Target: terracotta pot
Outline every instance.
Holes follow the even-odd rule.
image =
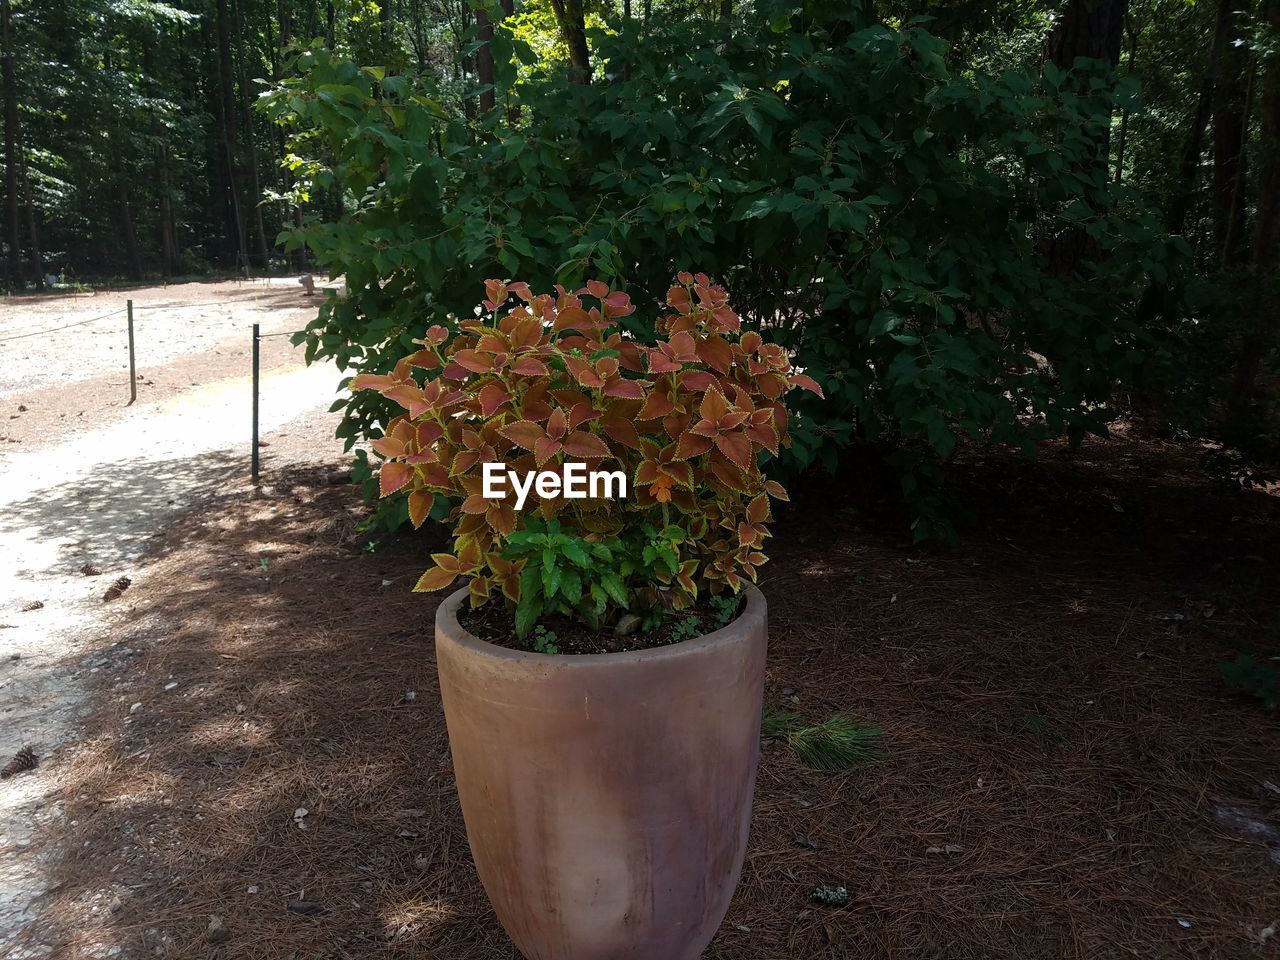
[[[505,930],[528,960],[695,960],[723,921],[744,860],[757,766],[767,631],[765,599],[749,586],[745,609],[730,626],[697,639],[634,653],[553,656],[513,650],[481,641],[460,627],[455,615],[467,592],[461,589],[440,605],[436,618],[437,661],[457,784],[469,840],[478,873]]]

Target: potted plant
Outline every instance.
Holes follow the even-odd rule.
[[[484,307],[453,334],[439,325],[388,375],[360,375],[351,386],[377,390],[406,409],[372,445],[382,457],[381,494],[407,491],[410,520],[420,526],[440,497],[446,497],[454,549],[436,555],[415,589],[435,591],[466,580],[436,611],[436,649],[442,696],[464,820],[479,876],[507,933],[529,960],[691,960],[701,953],[724,917],[743,864],[756,771],[767,633],[765,599],[754,586],[774,499],[787,498],[781,485],[762,476],[757,459],[789,443],[783,396],[795,386],[819,392],[811,378],[793,372],[784,349],[741,327],[723,289],[687,272],[669,292],[656,343],[643,344],[620,324],[635,309],[628,295],[594,280],[576,292],[534,295],[526,284],[488,281]]]

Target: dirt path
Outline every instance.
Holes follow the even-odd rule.
[[[91,322],[43,337],[9,339],[57,318],[88,313],[86,298],[59,304],[47,300],[20,314],[8,303],[0,317],[0,402],[9,412],[0,425],[7,442],[0,446],[0,554],[6,558],[0,582],[0,764],[26,744],[52,763],[0,783],[0,954],[17,943],[50,888],[31,834],[43,819],[58,815],[56,757],[85,701],[83,680],[129,661],[128,646],[85,656],[106,631],[111,613],[130,606],[129,592],[107,605],[102,595],[117,578],[130,576],[147,540],[169,519],[210,497],[249,493],[250,323],[261,322],[264,332],[301,327],[313,314],[319,299],[305,300],[299,288],[198,284],[132,291],[135,302],[166,313],[138,345],[150,359],[138,369],[146,379],[137,404],[127,408],[127,354],[104,343],[111,332]],[[264,481],[285,464],[339,459],[327,410],[341,374],[330,366],[303,367],[301,354],[282,337],[264,341],[261,405]],[[25,945],[17,955],[44,955],[39,945]],[[137,329],[144,329],[145,310],[136,309]],[[194,298],[232,302],[209,306]]]

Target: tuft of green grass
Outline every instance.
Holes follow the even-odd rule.
[[[880,728],[866,726],[846,714],[836,714],[824,722],[813,725],[795,713],[781,713],[766,709],[762,722],[762,734],[767,737],[784,740],[807,766],[821,770],[843,770],[881,759],[883,732]]]

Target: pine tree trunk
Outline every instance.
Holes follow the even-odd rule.
[[[1123,178],[1123,167],[1128,135],[1129,111],[1126,107],[1122,113],[1118,134],[1115,164],[1115,183],[1120,184]],[[1136,53],[1139,37],[1139,31],[1135,28],[1132,16],[1125,16],[1125,29],[1128,40],[1127,51],[1127,70],[1130,77],[1134,76]]]
[[[1064,70],[1072,69],[1077,58],[1102,60],[1114,65],[1119,59],[1125,19],[1127,12],[1127,0],[1070,0],[1048,37],[1046,48],[1046,58]]]
[[[226,174],[230,220],[234,230],[234,248],[237,253],[237,269],[248,272],[249,260],[241,205],[240,186],[236,160],[237,146],[236,114],[233,71],[227,0],[216,0],[216,20],[218,55],[218,110],[222,144],[222,158]]]
[[[38,234],[35,205],[29,171],[24,151],[20,150],[21,164],[21,179],[23,184],[26,216],[26,221],[33,280],[37,287],[43,287],[45,273],[43,256]]]
[[[1248,124],[1246,119],[1251,81],[1246,79],[1248,57],[1243,47],[1236,43],[1241,37],[1241,13],[1248,11],[1248,4],[1241,10],[1236,9],[1241,0],[1220,0],[1221,6],[1228,9],[1231,21],[1220,59],[1220,76],[1213,114],[1213,191],[1215,246],[1224,267],[1239,266],[1244,262],[1247,206],[1242,195],[1247,175],[1247,150]]]
[[[244,120],[245,130],[244,138],[249,176],[250,202],[253,212],[253,224],[260,267],[265,271],[269,265],[269,251],[263,219],[262,194],[252,110],[248,87],[241,1],[237,2],[235,9],[236,37],[236,51],[241,108]]]
[[[162,273],[167,278],[179,273],[180,265],[176,236],[169,170],[169,149],[167,143],[160,142],[156,154],[156,173],[159,196],[159,234],[161,243]]]
[[[1271,57],[1263,81],[1261,104],[1261,121],[1257,201],[1251,258],[1257,286],[1253,300],[1255,305],[1249,328],[1244,338],[1232,393],[1232,405],[1239,412],[1253,400],[1264,358],[1275,345],[1280,324],[1280,303],[1277,299],[1277,267],[1280,262],[1280,57]],[[1264,19],[1272,31],[1280,32],[1280,0],[1267,0],[1263,7]]]
[[[485,10],[478,6],[473,13],[477,27],[477,39],[482,45],[475,51],[475,59],[477,80],[482,89],[479,98],[479,112],[482,117],[488,114],[496,106],[496,94],[494,88],[494,62],[491,44],[493,36],[493,27]]]
[[[1170,233],[1182,234],[1190,207],[1202,155],[1204,140],[1214,96],[1222,49],[1226,41],[1234,0],[1220,0],[1196,107],[1180,157],[1178,178],[1167,215],[1166,226]]]
[[[119,209],[122,238],[125,245],[127,270],[131,279],[142,280],[144,274],[138,246],[131,205],[128,177],[121,175],[118,180],[117,200]]]
[[[585,17],[583,0],[551,0],[562,37],[568,48],[571,66],[571,77],[576,83],[587,84],[591,82],[591,70],[590,57],[585,34]]]
[[[0,76],[4,89],[4,123],[6,214],[5,222],[7,242],[6,272],[9,287],[22,287],[19,221],[18,172],[19,168],[18,109],[14,62],[10,33],[10,0],[0,0],[0,40],[3,44],[3,54],[0,60]]]
[[[1078,59],[1100,60],[1114,66],[1118,63],[1127,11],[1127,0],[1070,0],[1046,41],[1045,59],[1065,71],[1071,70]],[[1078,272],[1082,265],[1098,258],[1097,246],[1083,229],[1069,229],[1051,239],[1046,250],[1046,266],[1053,275],[1067,276]],[[1092,172],[1102,181],[1109,180],[1109,121],[1093,134],[1092,159],[1080,166],[1081,174]]]

